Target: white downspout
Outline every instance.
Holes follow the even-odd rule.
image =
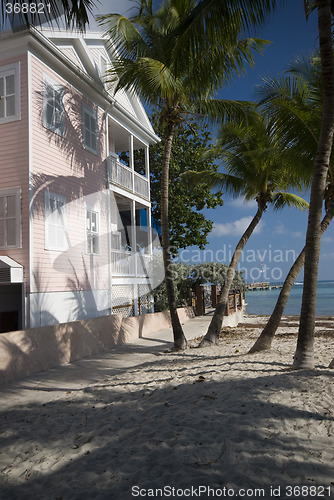
[[[33,137],[32,133],[33,129],[32,118],[32,113],[33,109],[32,104],[32,55],[29,50],[27,53],[28,91],[28,151],[28,184],[29,194],[28,198],[29,202],[29,253],[28,257],[29,267],[29,295],[27,292],[27,300],[25,328],[30,328],[32,323],[31,298],[32,294],[34,291],[34,266],[33,243],[33,194],[34,196],[33,187]]]

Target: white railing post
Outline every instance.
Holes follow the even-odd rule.
[[[148,253],[151,258],[152,256],[153,251],[152,244],[152,236],[151,217],[151,207],[148,207],[147,210],[147,219],[148,237]]]

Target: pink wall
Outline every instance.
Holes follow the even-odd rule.
[[[6,333],[0,335],[0,384],[23,378],[38,372],[47,370],[58,365],[62,365],[109,350],[114,347],[125,343],[134,342],[141,337],[152,336],[161,329],[167,329],[171,324],[169,313],[166,311],[157,313],[128,318],[117,315],[107,316],[85,320]],[[187,307],[178,309],[178,314],[181,322],[183,323],[194,317],[192,308]],[[172,335],[170,331],[170,339],[172,342]]]
[[[32,60],[33,114],[32,118],[33,128],[33,162],[34,208],[33,247],[35,277],[34,292],[100,289],[108,288],[107,262],[108,258],[107,237],[101,238],[101,255],[88,255],[85,251],[85,205],[82,198],[89,196],[89,204],[100,211],[100,234],[107,234],[106,196],[100,191],[106,188],[106,168],[104,160],[105,133],[104,129],[103,110],[98,109],[99,143],[99,156],[84,149],[82,142],[81,115],[83,96],[33,55]],[[45,250],[44,190],[64,196],[67,200],[66,219],[68,249],[65,253],[52,250]],[[42,105],[43,73],[65,86],[65,135],[62,137],[43,126],[43,106]],[[86,103],[91,106],[93,103],[86,99]],[[100,193],[96,196],[92,193]]]
[[[22,230],[21,239],[21,249],[0,250],[0,255],[7,255],[23,265],[26,284],[29,289],[29,212],[28,208],[29,204],[28,164],[28,88],[27,65],[27,53],[22,56],[1,61],[0,65],[3,66],[18,61],[20,62],[20,81],[21,120],[12,122],[0,124],[0,189],[21,187],[21,226]]]

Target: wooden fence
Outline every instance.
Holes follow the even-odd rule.
[[[196,315],[205,315],[205,308],[216,308],[219,301],[219,293],[217,285],[210,285],[210,296],[205,288],[209,285],[202,285],[196,284],[193,289],[191,300],[191,304],[194,308]],[[225,316],[233,315],[237,310],[241,310],[243,306],[243,301],[245,298],[245,293],[240,290],[235,290],[229,292],[228,300],[226,305]],[[208,300],[209,295],[211,300]]]

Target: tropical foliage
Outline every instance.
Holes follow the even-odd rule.
[[[322,106],[322,87],[319,54],[309,58],[298,58],[290,64],[286,75],[271,79],[267,79],[257,88],[261,99],[260,104],[265,113],[275,120],[279,132],[290,139],[294,149],[300,154],[307,158],[313,169],[313,165],[317,150],[321,124]],[[250,351],[255,352],[262,350],[269,349],[279,324],[293,284],[304,265],[305,259],[305,247],[300,254],[287,275],[273,312],[261,334]],[[333,187],[330,180],[333,179],[334,169],[333,159],[331,157],[327,187],[325,193],[324,207],[326,212],[321,224],[321,235],[327,229],[334,216],[334,206]]]
[[[186,174],[191,182],[204,182],[210,185],[219,187],[234,197],[242,197],[246,200],[256,199],[258,209],[256,214],[241,238],[237,245],[227,272],[225,283],[221,295],[220,300],[202,345],[209,343],[217,343],[225,311],[228,295],[234,276],[237,264],[244,246],[256,227],[269,203],[277,210],[286,206],[294,206],[302,210],[307,209],[308,205],[304,199],[293,193],[286,192],[287,188],[302,189],[310,179],[309,173],[301,177],[300,173],[301,169],[296,168],[297,159],[291,150],[291,145],[285,137],[276,133],[275,123],[256,112],[252,109],[248,124],[227,123],[222,127],[219,140],[222,161],[225,172],[211,173],[207,172]]]
[[[332,185],[328,185],[328,174],[332,167],[328,168],[331,164],[332,146],[334,131],[334,79],[332,21],[332,0],[319,0],[315,2],[304,0],[306,15],[317,8],[320,53],[319,64],[321,79],[321,85],[315,93],[311,90],[310,98],[298,103],[296,116],[288,110],[289,116],[286,121],[287,129],[291,128],[298,135],[290,136],[293,141],[300,141],[300,135],[304,134],[304,142],[307,148],[307,138],[317,146],[314,164],[307,231],[306,235],[303,294],[297,345],[294,360],[293,367],[297,369],[314,368],[314,345],[316,296],[321,236],[324,228],[321,222],[324,199],[328,209],[332,204],[334,190]],[[316,135],[311,133],[314,122],[318,122],[321,116],[321,124],[317,127],[320,134]],[[307,112],[313,105],[322,111],[312,116]],[[308,89],[304,87],[305,95],[309,94]],[[308,108],[303,110],[303,104],[307,104]],[[309,128],[303,125],[308,122]],[[317,78],[316,71],[312,75]],[[307,121],[302,119],[308,116]],[[294,82],[299,86],[299,81]],[[307,70],[305,74],[311,74]],[[323,99],[319,99],[320,94]]]
[[[222,287],[225,280],[228,267],[227,265],[215,262],[208,262],[195,265],[175,262],[172,266],[173,279],[175,287],[176,302],[178,307],[189,305],[189,301],[192,289],[195,283],[203,284],[206,283],[216,284]],[[153,293],[154,297],[155,311],[162,311],[168,309],[168,303],[166,295],[166,284],[165,281],[155,289]],[[237,270],[231,287],[237,289],[244,289],[245,282],[240,272]]]
[[[322,207],[326,192],[326,186],[334,133],[334,71],[333,56],[332,33],[331,0],[318,0],[318,24],[321,68],[323,95],[322,119],[317,152],[315,159],[311,189],[310,204],[305,249],[304,280],[303,294],[297,346],[294,358],[293,367],[297,369],[314,368],[314,346],[316,299],[319,260],[320,256]]]
[[[246,64],[254,63],[254,53],[261,51],[266,42],[252,38],[239,39],[239,35],[253,26],[263,23],[267,15],[277,3],[273,0],[226,0],[218,2],[214,0],[165,0],[157,10],[153,10],[152,0],[140,0],[138,11],[129,19],[121,15],[111,14],[101,18],[101,22],[106,28],[106,33],[117,53],[109,78],[115,83],[115,92],[121,88],[137,92],[145,102],[158,109],[165,143],[162,165],[161,186],[161,230],[167,293],[173,329],[175,348],[185,348],[186,342],[176,310],[176,303],[171,271],[170,233],[169,222],[169,168],[173,137],[176,127],[190,114],[204,115],[214,120],[221,119],[232,114],[244,120],[244,112],[241,103],[214,99],[215,92],[224,84],[232,79],[236,73],[242,73]]]
[[[212,145],[211,134],[207,125],[200,125],[194,119],[190,119],[185,123],[181,123],[175,132],[173,139],[170,163],[169,190],[169,224],[171,249],[172,255],[176,256],[179,249],[195,245],[203,249],[208,242],[207,237],[213,227],[213,223],[201,212],[203,208],[213,209],[224,204],[221,191],[213,193],[209,186],[202,184],[191,188],[182,175],[189,170],[217,172],[218,167],[215,162],[217,154]],[[161,196],[161,178],[162,160],[164,148],[164,139],[159,143],[150,147],[150,169],[152,216],[156,221],[161,222],[160,200]],[[155,114],[150,118],[156,132],[160,133],[157,115]]]

